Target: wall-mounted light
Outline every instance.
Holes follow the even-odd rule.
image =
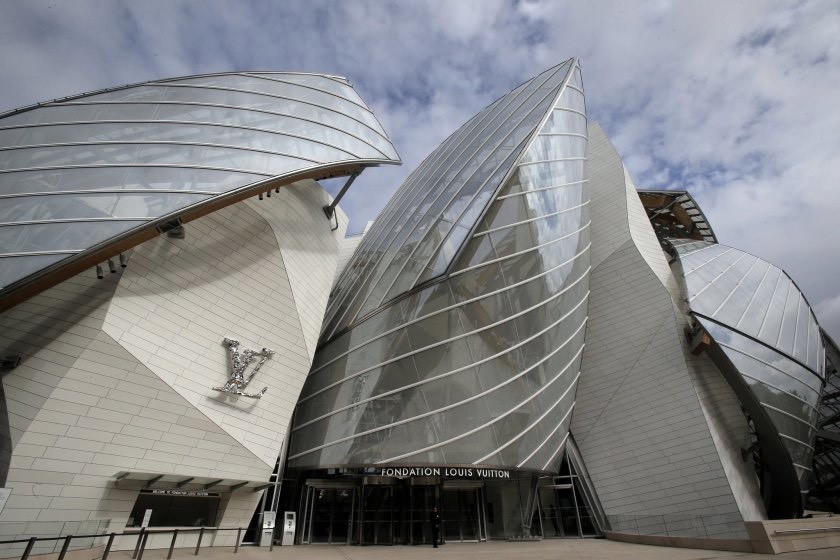
[[[110,257],[107,261],[109,269],[112,274],[117,272],[115,265],[112,259]]]
[[[119,258],[120,264],[122,268],[126,268],[128,259],[127,258],[123,253],[119,253]]]
[[[97,264],[96,267],[96,275],[98,279],[103,279],[104,277],[104,273],[102,268],[101,265]]]

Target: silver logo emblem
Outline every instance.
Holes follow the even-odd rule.
[[[213,390],[256,399],[260,398],[267,392],[267,387],[256,393],[246,393],[245,389],[257,373],[264,362],[274,354],[273,350],[264,348],[259,352],[250,349],[246,349],[240,353],[239,348],[240,343],[235,339],[224,338],[223,343],[228,349],[231,361],[232,369],[229,380],[221,387],[212,387]],[[246,370],[256,357],[260,358],[256,365],[251,371],[250,375],[245,377]]]

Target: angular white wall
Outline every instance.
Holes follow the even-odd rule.
[[[287,186],[263,201],[248,200],[187,224],[185,240],[160,236],[134,249],[127,268],[98,281],[91,270],[27,301],[0,316],[0,349],[23,354],[23,364],[2,377],[14,446],[7,485],[14,490],[0,518],[0,537],[18,534],[57,534],[64,523],[110,519],[110,530],[122,531],[142,482],[112,479],[119,471],[267,482],[273,469],[299,391],[308,370],[347,222],[343,213],[334,232],[321,209],[330,198],[315,182]],[[210,388],[225,384],[231,370],[223,337],[237,338],[244,347],[276,350],[247,389],[269,388],[261,400],[231,397]],[[217,523],[228,526],[247,525],[261,494],[244,488],[222,498],[227,504]]]
[[[590,127],[589,163],[592,221],[592,271],[589,321],[572,430],[613,530],[658,535],[707,536],[717,538],[745,538],[742,509],[755,515],[753,509],[741,506],[727,477],[731,470],[731,449],[722,441],[725,422],[736,422],[727,403],[724,415],[712,405],[711,395],[722,390],[713,370],[689,363],[683,341],[685,321],[672,298],[677,286],[633,186],[615,150],[597,125]],[[698,388],[699,373],[704,374],[705,383]]]

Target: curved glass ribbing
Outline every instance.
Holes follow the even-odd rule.
[[[580,71],[575,62],[564,64],[554,95],[535,120],[516,159],[506,154],[498,187],[484,198],[484,208],[473,210],[464,246],[436,246],[427,259],[449,273],[439,280],[395,300],[323,345],[316,354],[315,362],[299,399],[290,443],[289,466],[297,468],[382,464],[470,464],[553,471],[561,460],[574,402],[584,338],[589,284],[589,222],[585,172],[586,122]],[[458,143],[451,139],[469,137],[462,128],[443,144],[456,153],[437,152],[413,174],[395,197],[404,200],[414,187],[413,177],[435,174],[437,162],[456,158]],[[479,169],[485,161],[456,161],[459,167]],[[419,219],[427,224],[439,223],[436,215]],[[411,282],[423,281],[423,270],[417,269]],[[357,250],[357,263],[366,262]],[[475,126],[475,118],[463,127]],[[396,235],[385,231],[383,239]],[[451,201],[454,193],[443,193]]]
[[[523,144],[533,132],[556,99],[573,62],[568,61],[538,75],[490,105],[443,142],[410,176],[384,209],[371,230],[364,238],[335,287],[326,314],[322,336],[329,338],[361,319],[384,303],[422,282],[442,274],[468,236],[475,222],[524,148]]]
[[[704,242],[686,242],[671,240],[682,268],[688,302],[691,311],[722,351],[732,368],[737,371],[755,398],[760,410],[747,410],[751,415],[762,414],[769,418],[788,454],[799,479],[801,490],[807,489],[817,427],[818,407],[824,379],[825,351],[817,322],[812,311],[796,286],[782,270],[756,257],[731,247]]]
[[[754,256],[734,248],[714,243],[672,241],[683,270],[689,305],[692,312],[708,317],[756,339],[797,360],[822,377],[824,373],[824,350],[816,318],[801,292],[784,271]]]
[[[349,163],[397,163],[399,157],[375,117],[346,80],[332,76],[288,73],[229,73],[150,82],[49,103],[0,116],[0,289],[61,260],[70,258],[127,231],[237,189],[290,174]]]

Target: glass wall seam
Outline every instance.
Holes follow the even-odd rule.
[[[293,432],[339,413],[375,400],[380,399],[449,377],[492,361],[509,353],[518,347],[513,347],[499,353],[468,364],[459,368],[394,389],[390,391],[384,392],[333,410],[326,414],[296,425],[292,430]],[[579,334],[582,325],[564,341],[548,354],[535,363],[504,381],[469,398],[413,418],[420,418],[428,414],[432,414],[443,411],[487,395],[523,377],[547,361],[561,350]],[[573,363],[582,353],[582,346],[569,363]],[[544,332],[534,336],[531,340],[538,338]]]
[[[496,201],[508,199],[513,197],[527,195],[527,194],[541,192],[551,190],[588,183],[588,179],[577,181],[575,181],[558,185],[533,189],[501,195],[495,198]]]
[[[296,98],[254,91],[197,84],[176,84],[145,84],[149,87],[176,88],[204,89],[220,91],[228,91],[238,93],[243,93],[249,95],[268,97],[280,100],[303,104],[319,108],[345,117],[356,122],[369,130],[384,140],[390,143],[387,137],[382,134],[369,124],[362,121],[348,113],[323,105],[314,102]],[[92,105],[103,104],[105,105],[138,103],[137,101],[129,100],[96,100],[92,101],[73,101],[54,103],[48,103],[43,106],[48,107],[65,106],[78,105]],[[158,101],[148,101],[139,103],[150,103],[153,104],[164,103],[168,102],[164,100]]]
[[[544,446],[564,424],[570,417],[575,407],[576,401],[573,401],[565,415],[557,422],[557,425],[543,441],[536,447],[532,451],[529,455],[516,466],[520,468],[530,460],[535,454],[541,450]],[[509,441],[490,455],[475,462],[479,463],[505,448],[521,437],[536,425],[541,422],[548,414],[552,410],[556,407],[574,386],[572,384],[563,394],[560,399],[555,402],[541,417],[525,430],[517,436]]]
[[[729,293],[715,310],[712,314],[712,316],[716,316],[717,314],[731,298],[740,286],[743,284],[744,280],[750,273],[753,269],[760,261],[760,259],[754,258],[753,262],[749,269],[741,276],[736,284]]]
[[[350,132],[349,130],[335,126],[313,119],[302,117],[298,115],[265,109],[244,107],[240,106],[216,103],[181,101],[154,101],[150,102],[138,101],[124,101],[98,102],[90,101],[88,102],[69,102],[57,104],[47,105],[47,107],[64,107],[74,105],[85,106],[108,105],[139,105],[158,106],[162,105],[167,106],[187,106],[210,107],[228,109],[239,111],[272,115],[285,117],[315,124],[321,127],[332,129],[360,141],[379,153],[384,159],[392,159],[380,149],[364,139]]]
[[[496,227],[491,229],[479,231],[472,236],[473,239],[492,233],[493,233],[521,225],[548,218],[574,210],[576,210],[589,205],[590,201],[588,200],[581,204],[554,212],[530,218],[520,221]]]
[[[418,240],[411,252],[404,260],[402,266],[395,276],[391,284],[383,293],[383,298],[387,297],[388,293],[407,264],[420,246],[422,240]],[[370,283],[370,287],[365,297],[365,301],[371,295],[387,271],[387,267],[383,267],[376,280]],[[516,131],[516,127],[512,127],[510,132],[500,139],[493,148],[491,153],[495,154]],[[486,140],[478,146],[478,150],[485,147],[506,122],[502,120],[491,135],[487,135]],[[481,185],[483,187],[504,164],[504,159],[488,174],[488,178]],[[334,335],[337,331],[338,326],[343,322],[347,313],[351,307],[348,306],[337,322],[330,336]],[[540,90],[536,87],[516,108],[516,110],[525,107],[525,103]],[[466,204],[464,209],[459,216],[463,215],[481,191],[481,187],[479,187],[471,199],[470,203]],[[463,182],[462,188],[472,178],[479,172],[481,166],[477,165],[475,169]],[[462,173],[473,160],[465,160],[455,176],[458,177]],[[357,319],[364,305],[361,305],[352,319],[351,317],[349,324],[353,324]],[[408,238],[416,231],[421,222],[419,219],[411,229],[407,237]],[[446,190],[442,189],[432,202],[432,205],[443,196]],[[446,208],[443,208],[432,222],[440,219],[445,214]],[[518,124],[522,124],[532,112],[537,109],[533,109],[522,117]],[[448,207],[457,195],[453,195],[445,205]],[[546,83],[554,75],[552,74],[543,81],[541,85]],[[540,102],[544,101],[551,94],[541,97]],[[482,163],[488,161],[490,156],[483,159]],[[382,302],[381,300],[375,306],[381,306]],[[438,250],[443,241],[441,241],[437,248]],[[390,262],[393,263],[396,259],[392,258]],[[452,224],[458,223],[457,218]],[[433,257],[436,251],[432,251]]]
[[[336,150],[344,152],[353,157],[358,158],[363,157],[344,148],[321,140],[292,133],[269,129],[209,121],[161,120],[140,119],[122,120],[111,119],[105,120],[62,121],[6,126],[0,126],[0,131],[18,129],[31,129],[43,127],[112,124],[132,124],[145,125],[170,124],[203,127],[215,127],[258,132],[301,140],[329,147]],[[0,150],[16,149],[19,147],[5,147]],[[44,145],[31,145],[23,147],[40,147]],[[76,145],[80,143],[74,144],[54,144],[57,145]],[[125,143],[135,143],[132,141],[125,141]]]
[[[803,424],[809,427],[809,429],[814,429],[813,423],[803,419],[795,415],[773,406],[765,402],[759,401],[759,404],[764,407],[772,410],[777,413],[782,414]]]
[[[490,292],[484,293],[480,295],[446,307],[411,320],[385,331],[374,337],[353,347],[331,359],[323,364],[311,370],[309,375],[313,375],[342,358],[372,342],[398,331],[406,327],[443,313],[480,301],[521,286],[534,280],[545,276],[573,262],[591,247],[591,242],[580,251],[567,260],[550,269],[518,282]],[[583,274],[587,274],[592,270],[589,266]]]
[[[454,271],[449,275],[452,277],[480,268],[503,261],[507,260],[532,252],[549,245],[570,237],[588,228],[591,223],[591,219],[579,229],[549,241],[524,250],[501,257],[485,261],[484,262]]]
[[[557,449],[555,450],[546,462],[542,467],[543,471],[547,470],[550,465],[557,455],[563,448],[565,446],[566,442],[571,434],[571,432],[567,432]]]
[[[534,398],[552,383],[550,382],[538,390],[538,392],[531,395],[526,400],[519,403],[513,408],[506,412],[501,414],[490,421],[484,424],[456,436],[429,446],[400,455],[377,461],[377,464],[386,463],[399,460],[449,444],[462,439],[494,424],[499,420],[509,415]],[[575,387],[575,384],[580,375],[579,371],[575,378],[566,392]],[[477,464],[484,460],[490,457],[488,456],[472,463]],[[565,370],[563,370],[552,382],[557,380]]]
[[[219,144],[209,143],[170,141],[145,141],[133,140],[131,141],[104,141],[82,142],[50,144],[32,145],[10,147],[0,148],[0,151],[11,151],[34,148],[68,147],[81,146],[136,145],[167,145],[209,147],[260,153],[264,153],[283,156],[318,164],[325,163],[322,161],[313,159],[298,155],[258,148]]]
[[[469,332],[460,334],[454,337],[446,339],[389,359],[343,378],[308,395],[299,397],[298,403],[302,403],[327,390],[365,373],[400,360],[447,344],[490,329],[510,321],[542,306],[546,302],[541,302],[540,304],[494,323]],[[505,353],[530,341],[552,328],[571,314],[586,301],[589,291],[586,295],[567,313],[545,330],[507,349]],[[583,275],[571,285],[549,298],[549,300],[563,294],[580,281],[587,277]]]

